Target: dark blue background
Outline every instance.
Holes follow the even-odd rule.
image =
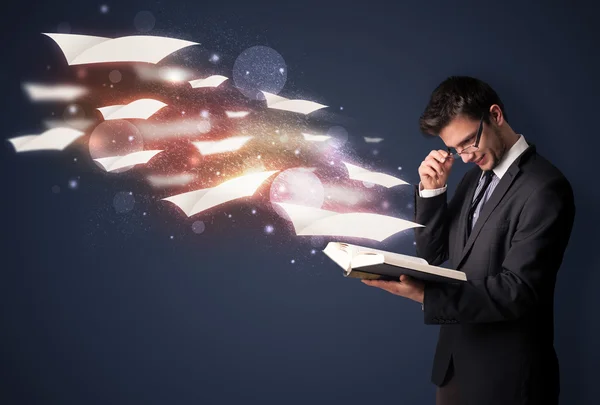
[[[116,192],[136,188],[132,178],[107,177],[73,162],[73,153],[16,154],[7,142],[0,149],[2,212],[0,291],[0,400],[12,404],[199,404],[274,403],[415,404],[434,403],[435,390],[429,379],[438,327],[423,325],[420,305],[341,277],[338,268],[320,254],[310,256],[311,244],[301,238],[290,238],[282,221],[273,235],[264,235],[263,226],[274,217],[265,210],[239,227],[232,221],[215,220],[201,236],[191,232],[190,221],[176,217],[153,201],[138,199],[132,213],[119,215],[111,207]],[[278,51],[288,63],[288,82],[333,106],[344,106],[344,113],[386,138],[376,161],[379,168],[393,173],[401,165],[403,179],[418,183],[417,166],[430,149],[440,147],[439,140],[426,140],[418,134],[418,119],[434,86],[451,74],[469,74],[490,82],[504,100],[511,125],[566,174],[575,189],[577,215],[573,234],[558,280],[556,295],[556,346],[561,364],[562,404],[593,404],[598,400],[594,393],[599,364],[596,315],[600,303],[598,245],[598,100],[597,23],[592,5],[552,2],[410,1],[397,6],[376,1],[335,3],[223,1],[201,2],[172,0],[109,3],[110,13],[99,13],[100,2],[57,1],[3,6],[2,45],[2,138],[39,130],[40,111],[30,104],[19,86],[23,80],[52,79],[45,66],[51,62],[57,70],[56,48],[40,32],[56,32],[57,24],[68,21],[73,33],[115,36],[134,34],[133,18],[138,11],[149,10],[156,16],[156,30],[199,42],[226,56],[222,69],[248,46],[267,45]],[[414,252],[411,233],[393,239],[380,246],[408,254]],[[410,195],[400,193],[393,203],[409,216]],[[468,166],[460,164],[452,175],[451,191]],[[228,207],[235,217],[248,216],[242,205]],[[68,180],[80,176],[77,190],[67,188]],[[58,195],[51,192],[54,185],[62,187]]]

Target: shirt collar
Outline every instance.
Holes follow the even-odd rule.
[[[508,169],[512,164],[529,146],[525,139],[523,135],[519,134],[519,138],[508,151],[493,170],[496,176],[501,179]]]

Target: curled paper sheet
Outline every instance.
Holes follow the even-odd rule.
[[[243,118],[247,116],[250,112],[246,111],[226,111],[226,114],[228,118]]]
[[[63,150],[74,141],[85,134],[83,132],[73,128],[59,127],[47,130],[39,135],[28,135],[16,137],[8,139],[12,144],[16,151],[17,152],[21,152],[41,150]]]
[[[268,92],[262,91],[265,97],[267,103],[267,107],[269,108],[301,113],[306,115],[318,110],[328,106],[314,102],[305,100],[291,100]]]
[[[128,167],[131,167],[140,164],[145,164],[157,154],[163,151],[161,150],[146,150],[144,151],[136,152],[123,156],[118,156],[95,159],[93,160],[100,164],[105,170],[109,172],[117,170]]]
[[[384,138],[372,137],[367,137],[365,136],[364,138],[365,142],[370,143],[378,143],[384,140],[382,139]]]
[[[31,101],[41,102],[48,101],[68,102],[73,101],[83,96],[88,93],[88,89],[82,86],[69,84],[59,85],[49,85],[30,83],[24,83],[23,88]]]
[[[311,235],[352,237],[370,239],[380,242],[397,233],[407,229],[424,226],[413,222],[393,217],[370,213],[341,213],[305,206],[286,203],[276,203],[286,212],[292,222],[297,235]]]
[[[325,135],[316,135],[304,133],[302,133],[303,136],[306,141],[317,142],[321,142],[326,141],[326,140],[331,138],[331,136]]]
[[[253,137],[251,136],[237,136],[215,141],[202,141],[192,142],[202,155],[208,155],[220,153],[230,152],[238,150],[247,142]]]
[[[215,187],[198,190],[177,195],[163,199],[176,205],[189,217],[213,207],[235,199],[252,196],[264,181],[279,170],[275,171],[270,171],[254,173],[239,177],[226,181]]]
[[[349,178],[353,180],[357,180],[381,185],[385,187],[390,188],[399,185],[405,185],[409,183],[390,175],[382,173],[369,171],[369,170],[344,162],[343,162],[347,169],[349,174]]]
[[[126,105],[116,105],[97,108],[101,113],[105,120],[128,119],[147,119],[161,109],[167,105],[167,104],[157,100],[145,98],[146,99],[139,99]]]
[[[95,124],[95,120],[82,118],[70,118],[68,119],[47,119],[43,121],[44,126],[48,129],[62,127],[66,127],[75,129],[83,131],[87,130]]]
[[[150,175],[146,177],[151,186],[157,188],[170,187],[181,186],[185,185],[189,183],[195,179],[195,175],[190,173],[183,173],[175,175]]]
[[[165,37],[140,35],[120,37],[114,39],[103,37],[75,34],[51,33],[42,33],[57,42],[69,65],[115,62],[143,62],[155,64],[172,53],[185,47],[198,44],[193,42]]]
[[[198,79],[190,81],[189,82],[193,88],[213,87],[217,87],[229,78],[221,75],[214,75],[204,79]]]

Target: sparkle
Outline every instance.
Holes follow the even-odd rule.
[[[344,110],[344,107],[342,106],[340,106],[340,110]]]
[[[76,105],[71,105],[68,107],[68,111],[70,114],[74,114],[77,113],[77,109],[78,109]]]
[[[171,234],[170,239],[174,239],[174,236],[172,235]]]
[[[330,161],[330,165],[334,165],[334,161]]]
[[[413,245],[416,245],[416,242],[413,242]]]
[[[285,71],[285,69],[284,68],[280,68],[279,71],[282,75]]]
[[[210,58],[209,60],[214,63],[218,62],[220,59],[220,58],[217,54],[213,54]]]
[[[130,195],[134,194],[130,191],[129,194]]]
[[[261,155],[259,155],[258,154],[257,159],[261,159]]]
[[[314,254],[312,255],[316,254],[316,250],[314,249],[312,249],[311,252],[311,254]]]
[[[293,264],[295,263],[295,259],[291,259],[290,263],[291,261],[291,264]]]
[[[298,149],[297,149],[294,151],[295,155],[299,155],[300,154],[300,150]]]
[[[402,167],[400,166],[399,165],[398,170],[402,170]]]
[[[74,158],[74,162],[77,162],[77,158]]]
[[[184,115],[185,115],[185,111],[181,111],[181,114]]]
[[[145,212],[143,212],[143,216],[146,216],[148,214]]]
[[[110,86],[110,88],[113,88],[114,87],[112,83]]]
[[[109,9],[108,5],[104,4],[100,6],[100,12],[104,14],[108,13]]]
[[[248,71],[246,71],[245,74],[248,75],[251,73]]]
[[[129,136],[128,139],[129,141],[133,141],[134,140],[134,136]]]
[[[77,180],[73,179],[70,179],[68,183],[69,188],[74,189],[76,189],[78,187],[78,183]]]
[[[270,225],[266,225],[264,229],[266,233],[270,234],[271,233],[274,231],[274,227]]]
[[[220,175],[220,171],[218,171],[217,170],[216,175]]]
[[[251,210],[252,214],[256,214],[257,210],[256,212],[256,209],[252,209],[252,212]]]
[[[388,201],[384,201],[382,202],[382,206],[384,209],[388,209],[390,205]]]
[[[233,216],[230,214],[227,216],[230,218]]]
[[[209,112],[206,110],[202,110],[201,112],[201,116],[204,118],[208,118],[209,116]]]

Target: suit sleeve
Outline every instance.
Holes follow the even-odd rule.
[[[542,186],[532,193],[525,204],[518,219],[518,224],[509,249],[502,264],[502,273],[481,279],[455,284],[427,284],[424,296],[424,319],[426,324],[453,323],[477,323],[515,320],[533,313],[538,305],[549,303],[553,293],[556,276],[569,240],[575,213],[572,190],[567,180],[562,178]]]
[[[425,226],[414,228],[417,256],[425,259],[428,263],[436,266],[445,262],[449,256],[448,240],[449,236],[449,223],[453,216],[457,214],[460,204],[453,198],[448,204],[447,197],[446,187],[443,188],[444,191],[440,193],[432,193],[426,197],[421,195],[419,191],[418,184],[415,188],[415,222]],[[456,190],[458,191],[465,182],[466,176],[459,183]]]

